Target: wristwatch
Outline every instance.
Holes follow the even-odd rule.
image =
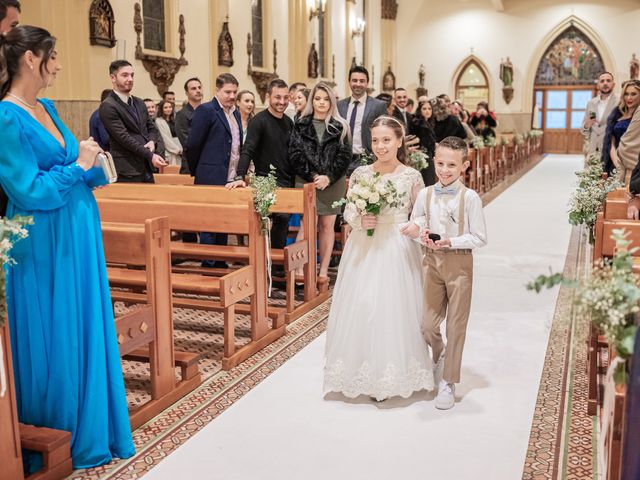
[[[234,177],[234,181],[243,181],[244,179],[245,178],[241,175],[237,175]]]

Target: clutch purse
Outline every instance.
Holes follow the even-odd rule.
[[[109,152],[101,152],[96,155],[94,167],[101,169],[108,183],[112,183],[116,182],[118,177],[113,159]]]

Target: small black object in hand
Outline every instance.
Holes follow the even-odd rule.
[[[428,236],[428,238],[435,242],[441,239],[441,237],[439,234],[433,233],[429,233]]]

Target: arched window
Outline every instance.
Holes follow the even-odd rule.
[[[487,77],[484,71],[475,60],[469,60],[460,72],[456,82],[455,98],[461,101],[469,111],[473,111],[478,103],[482,101],[489,103],[489,85]]]
[[[252,54],[253,66],[261,68],[265,67],[264,62],[264,56],[263,39],[264,35],[263,20],[263,0],[252,0],[251,4],[252,16]]]

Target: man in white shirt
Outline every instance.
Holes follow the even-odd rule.
[[[362,66],[353,66],[349,72],[349,85],[352,93],[350,97],[344,98],[337,103],[339,113],[349,123],[352,139],[352,161],[347,171],[347,177],[360,165],[361,155],[366,152],[371,153],[371,125],[376,118],[382,115],[386,115],[386,103],[368,96],[367,91],[369,80],[368,70]]]
[[[597,88],[599,93],[587,103],[582,131],[587,141],[586,153],[587,157],[594,155],[600,157],[602,152],[604,137],[606,130],[607,118],[616,106],[618,102],[618,98],[613,92],[615,85],[613,74],[604,71],[598,78]]]

